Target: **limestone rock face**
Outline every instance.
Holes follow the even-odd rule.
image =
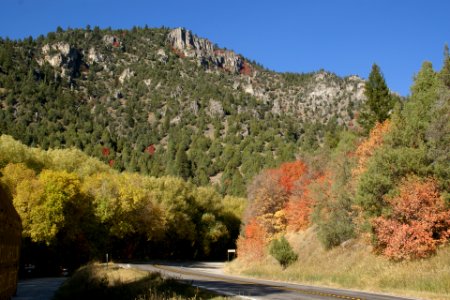
[[[83,64],[82,59],[82,53],[77,49],[71,46],[67,43],[59,42],[51,45],[47,44],[43,46],[41,50],[42,58],[37,62],[42,66],[46,61],[53,67],[57,69],[59,68],[60,72],[63,77],[75,77],[79,72],[80,66]]]
[[[119,80],[123,85],[124,81],[125,81],[129,79],[134,76],[135,76],[135,72],[132,71],[128,68],[126,68],[121,74],[119,77]]]
[[[191,58],[196,58],[199,64],[211,69],[222,69],[229,72],[239,74],[242,70],[244,66],[244,59],[233,51],[220,49],[216,49],[213,44],[209,40],[193,35],[191,31],[183,28],[176,28],[169,32],[167,37],[167,41],[174,51],[181,56]]]
[[[223,107],[220,101],[210,99],[208,109],[208,114],[212,117],[222,117],[225,115]]]
[[[97,52],[94,47],[91,47],[88,52],[87,58],[89,63],[99,63],[104,61],[104,58],[102,54]]]
[[[211,42],[208,40],[200,38],[192,34],[192,32],[183,28],[176,28],[169,33],[167,39],[170,45],[175,49],[183,52],[184,56],[188,57],[207,58],[214,56],[214,48]]]
[[[164,62],[162,63],[167,63],[168,59],[168,55],[165,53],[164,49],[159,49],[157,52],[158,57],[159,61]]]

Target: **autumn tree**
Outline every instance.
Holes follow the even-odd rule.
[[[284,208],[287,225],[287,231],[299,231],[304,229],[311,225],[311,217],[313,210],[315,202],[311,194],[311,179],[307,177],[297,182],[296,187],[293,192],[290,196]]]
[[[307,173],[307,167],[305,163],[299,160],[292,162],[284,163],[276,170],[273,172],[279,172],[278,184],[285,189],[286,193],[292,193],[298,180]]]
[[[286,229],[290,231],[298,231],[307,228],[311,223],[311,216],[314,205],[314,200],[311,196],[310,185],[312,180],[315,176],[309,173],[306,164],[298,160],[292,167],[291,171],[283,171],[285,175],[280,178],[281,185],[287,187],[288,191],[290,191],[289,198],[284,207],[284,211],[286,222]]]
[[[303,190],[308,181],[307,177],[308,169],[304,162],[300,160],[281,164],[279,168],[266,170],[257,175],[248,189],[248,194],[249,204],[247,208],[244,221],[253,218],[257,218],[268,234],[272,235],[279,232],[284,232],[287,228],[287,226],[291,226],[291,229],[298,228],[293,224],[297,222],[299,217],[303,220],[309,219],[312,202],[305,198],[300,198],[303,194]]]
[[[70,219],[74,217],[73,213],[82,213],[74,210],[78,210],[77,206],[83,207],[83,200],[80,191],[80,181],[78,177],[65,171],[43,171],[39,176],[39,183],[41,186],[40,193],[34,207],[31,210],[31,218],[30,235],[33,240],[38,241],[45,241],[48,245],[55,239],[58,232],[65,226]]]
[[[357,165],[352,171],[353,176],[357,176],[361,174],[366,170],[367,166],[368,160],[373,156],[374,152],[382,146],[384,137],[386,133],[390,130],[391,126],[391,122],[388,120],[386,120],[382,123],[376,123],[370,132],[368,138],[361,142],[355,152],[357,160]]]
[[[145,181],[143,177],[136,174],[122,173],[124,174],[118,174],[98,173],[86,179],[83,184],[83,189],[92,199],[95,214],[105,228],[112,239],[119,241],[126,241],[126,243],[119,242],[116,246],[122,248],[122,254],[131,257],[138,246],[141,239],[148,240],[156,240],[161,239],[164,235],[164,223],[162,210],[157,204],[153,202],[145,185]]]
[[[17,186],[23,181],[32,179],[36,177],[36,174],[34,170],[30,169],[23,163],[9,163],[2,169],[0,171],[2,175],[1,180],[5,185],[14,198],[17,194]]]
[[[377,217],[373,222],[377,245],[381,252],[386,256],[395,260],[419,258],[427,257],[436,251],[437,246],[447,242],[450,237],[450,210],[445,204],[443,199],[438,191],[436,181],[429,178],[423,179],[413,176],[403,180],[399,188],[398,195],[387,199],[391,207],[391,211],[388,215]]]
[[[239,237],[237,241],[237,253],[238,257],[251,262],[258,261],[262,259],[265,255],[265,248],[267,241],[267,234],[264,228],[257,220],[253,218],[245,225],[243,232]]]
[[[280,174],[277,170],[266,170],[255,177],[248,189],[248,199],[249,203],[244,216],[244,222],[247,223],[247,220],[258,219],[262,226],[264,227],[268,234],[273,234],[277,231],[276,226],[277,221],[274,214],[283,209],[285,204],[288,199],[288,195],[286,189],[279,184]]]

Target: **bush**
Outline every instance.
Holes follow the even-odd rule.
[[[396,260],[420,258],[428,257],[436,251],[438,245],[446,243],[450,237],[450,212],[443,199],[440,195],[435,180],[429,178],[424,180],[414,176],[404,179],[400,186],[398,195],[387,200],[391,207],[392,211],[389,216],[381,216],[373,220],[374,229],[377,240],[377,245],[384,255],[392,259]]]
[[[330,249],[341,244],[346,241],[350,239],[355,237],[355,226],[353,222],[352,217],[347,210],[337,207],[329,213],[330,214],[327,219],[322,220],[317,222],[318,228],[318,237],[322,244],[326,249]]]
[[[298,256],[293,250],[291,246],[284,236],[278,240],[276,239],[272,241],[270,248],[270,253],[273,257],[277,259],[277,260],[283,268],[284,269],[297,260]]]

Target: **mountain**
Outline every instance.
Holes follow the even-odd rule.
[[[26,144],[46,149],[75,147],[108,163],[119,170],[137,171],[155,176],[176,175],[191,180],[198,185],[217,184],[223,193],[240,195],[244,193],[246,183],[263,168],[270,167],[295,158],[301,151],[312,151],[318,147],[333,147],[336,143],[335,132],[354,125],[355,114],[364,100],[364,81],[356,76],[342,78],[325,71],[302,74],[273,72],[231,50],[223,49],[183,28],[169,29],[134,28],[130,30],[88,28],[61,30],[42,36],[20,40],[0,39],[0,132],[11,135]]]

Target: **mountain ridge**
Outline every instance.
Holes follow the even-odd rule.
[[[222,173],[225,177],[219,176],[223,192],[231,192],[223,185],[229,176],[230,182],[247,181],[263,167],[273,166],[283,161],[294,159],[300,150],[323,146],[326,132],[354,126],[355,114],[364,99],[364,81],[356,76],[342,78],[325,71],[305,74],[279,73],[267,70],[231,50],[223,49],[183,28],[167,29],[134,28],[130,30],[96,29],[58,30],[41,37],[19,41],[2,40],[0,44],[1,132],[13,136],[26,144],[43,148],[76,147],[90,154],[101,158],[120,170],[138,171],[157,176],[162,174],[179,175],[181,165],[176,163],[177,152],[186,151],[188,164],[184,177],[191,178],[199,184],[207,184],[210,179]],[[199,153],[207,154],[209,158],[205,163],[194,157]],[[243,194],[242,186],[232,188],[235,194]],[[150,146],[154,147],[152,155],[147,151]],[[256,153],[256,158],[243,157]]]

